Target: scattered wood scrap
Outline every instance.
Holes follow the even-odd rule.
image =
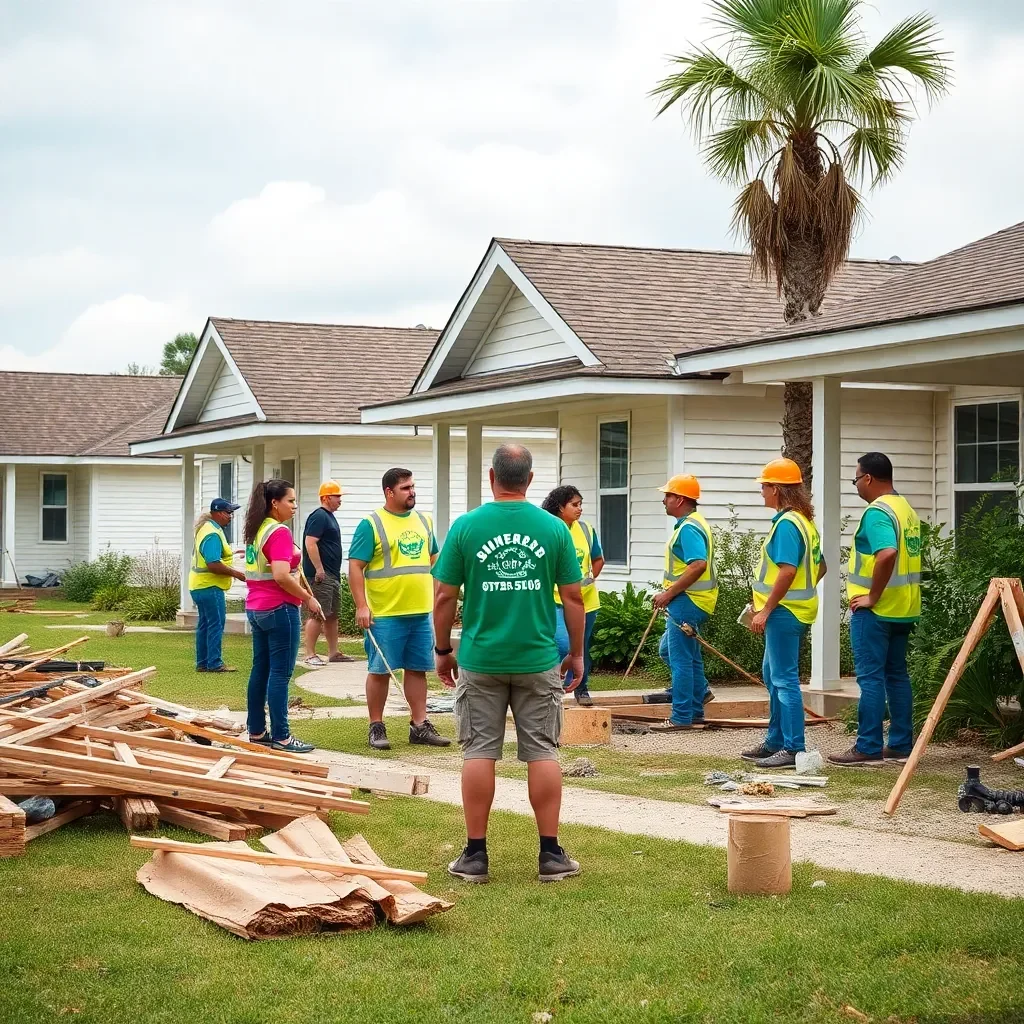
[[[1019,851],[1024,850],[1024,818],[1019,818],[1006,820],[992,825],[983,824],[979,826],[979,833],[984,837],[1011,851]]]

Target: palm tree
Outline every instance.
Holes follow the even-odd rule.
[[[848,256],[851,238],[863,210],[857,186],[867,181],[872,188],[890,179],[903,163],[908,127],[915,113],[914,90],[922,87],[929,102],[946,92],[952,79],[949,54],[936,49],[938,34],[933,17],[923,13],[905,19],[869,49],[859,23],[864,0],[711,0],[712,22],[719,27],[725,43],[724,56],[703,45],[669,59],[677,68],[651,91],[661,102],[658,115],[677,104],[699,141],[707,165],[714,176],[742,187],[734,205],[733,228],[749,243],[753,272],[767,281],[773,278],[784,301],[785,322],[795,323],[817,315],[827,289]],[[811,454],[811,384],[786,384],[782,452],[799,463],[809,478]]]

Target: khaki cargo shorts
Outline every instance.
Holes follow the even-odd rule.
[[[558,760],[558,743],[562,727],[563,693],[558,666],[541,673],[492,675],[460,669],[456,690],[455,713],[458,742],[462,745],[464,759],[501,759],[508,711],[511,707],[517,735],[519,761]]]

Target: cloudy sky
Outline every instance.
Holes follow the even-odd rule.
[[[493,235],[676,247],[736,248],[729,232],[731,190],[708,179],[691,140],[673,113],[656,120],[646,92],[665,70],[664,54],[706,37],[702,0],[395,0],[383,4],[338,0],[151,2],[109,0],[0,1],[0,368],[100,371],[158,362],[162,343],[179,330],[200,330],[207,315],[441,327]],[[1024,124],[1015,110],[1024,88],[1024,5],[1008,0],[875,0],[864,23],[870,36],[924,5],[939,18],[956,63],[956,90],[913,128],[906,168],[898,180],[870,197],[870,218],[855,243],[854,255],[924,260],[1024,218]]]

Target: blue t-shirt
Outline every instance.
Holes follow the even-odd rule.
[[[365,518],[358,523],[352,539],[349,557],[358,561],[368,563],[372,560],[377,544],[377,538],[369,518]],[[439,550],[436,538],[432,530],[431,537],[430,555],[437,555]],[[412,511],[401,514],[391,514],[401,517],[412,515]]]
[[[209,534],[200,545],[200,553],[207,563],[224,561],[222,538],[220,532]]]
[[[768,557],[777,565],[787,565],[798,567],[803,563],[806,547],[803,537],[799,528],[791,520],[784,520],[778,524],[767,547]],[[784,513],[780,512],[773,519],[773,525]]]
[[[592,561],[603,557],[603,549],[596,529],[591,526],[590,531],[591,538],[590,553]]]
[[[865,555],[873,555],[885,549],[898,549],[896,529],[889,515],[880,508],[867,508],[864,513],[854,539],[856,550]]]
[[[671,550],[676,558],[687,564],[699,560],[708,560],[708,548],[706,539],[702,529],[694,523],[686,521],[686,516],[676,520],[676,527],[683,523]],[[668,614],[675,622],[686,622],[692,625],[698,624],[707,618],[707,614],[698,609],[689,596],[684,592],[675,597],[668,605]]]
[[[305,539],[310,536],[318,540],[318,551],[326,576],[339,581],[343,556],[340,528],[334,515],[321,505],[311,513],[306,520],[303,533],[302,558],[303,573],[309,581],[313,581],[316,570],[305,548]]]

